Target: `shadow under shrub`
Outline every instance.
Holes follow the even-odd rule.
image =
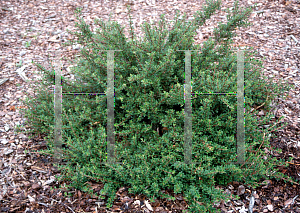
[[[272,158],[264,152],[263,148],[271,149],[268,139],[269,133],[277,127],[261,130],[258,126],[270,122],[272,116],[270,112],[263,118],[258,120],[257,111],[250,111],[255,106],[264,105],[263,109],[271,112],[270,104],[275,102],[277,96],[282,96],[290,87],[280,83],[276,84],[259,75],[263,64],[251,57],[255,54],[245,50],[245,139],[246,161],[253,163],[241,166],[228,163],[236,159],[236,115],[237,109],[235,96],[215,95],[192,95],[192,135],[193,142],[192,161],[199,164],[184,164],[184,104],[185,52],[176,50],[199,50],[192,52],[192,92],[199,93],[221,92],[226,93],[237,91],[237,58],[230,45],[234,35],[233,30],[237,27],[249,25],[246,21],[251,12],[250,8],[240,11],[237,2],[228,14],[226,24],[220,23],[214,31],[214,37],[204,42],[203,47],[193,44],[196,31],[220,6],[221,1],[207,1],[208,6],[204,8],[204,12],[197,12],[192,21],[186,21],[185,16],[179,20],[177,13],[172,27],[166,29],[163,14],[158,28],[152,28],[147,22],[143,26],[144,38],[139,41],[134,34],[130,15],[130,40],[126,38],[120,25],[115,22],[96,21],[100,28],[93,32],[80,16],[77,26],[80,32],[75,32],[76,39],[66,45],[81,44],[80,57],[75,61],[77,65],[72,71],[78,79],[74,82],[62,77],[63,92],[82,93],[107,92],[107,50],[123,50],[115,53],[114,62],[115,104],[114,108],[116,137],[115,150],[116,161],[124,163],[111,165],[103,164],[106,160],[106,129],[107,107],[105,95],[91,96],[63,96],[62,134],[65,165],[58,165],[63,172],[59,179],[71,181],[69,186],[86,191],[91,190],[84,184],[91,179],[103,182],[105,185],[99,196],[107,195],[108,207],[112,206],[116,190],[125,185],[130,185],[129,193],[141,193],[153,200],[158,197],[167,197],[160,190],[171,189],[176,193],[183,193],[189,202],[189,211],[194,212],[217,211],[211,206],[215,202],[229,197],[214,186],[218,184],[225,185],[233,180],[242,182],[256,188],[260,180],[273,177],[278,178],[287,177],[273,168],[277,165],[286,165],[281,161]],[[38,64],[37,65],[44,73],[40,88],[36,97],[26,99],[26,105],[30,106],[28,110],[23,110],[33,133],[47,133],[48,150],[39,150],[40,153],[53,154],[54,110],[54,93],[44,89],[54,84],[54,67],[49,70]]]

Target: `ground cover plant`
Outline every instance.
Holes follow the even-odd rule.
[[[251,12],[251,7],[241,11],[236,2],[232,10],[228,12],[227,23],[221,23],[214,31],[214,37],[205,42],[202,48],[194,43],[195,31],[220,7],[221,1],[207,1],[207,5],[202,12],[197,12],[194,16],[194,20],[188,21],[176,14],[173,25],[167,28],[162,14],[158,29],[145,22],[143,28],[145,38],[137,40],[130,20],[130,39],[126,38],[120,25],[115,22],[95,21],[100,28],[93,32],[80,16],[78,11],[78,32],[74,32],[76,39],[65,45],[79,44],[83,47],[72,71],[78,79],[75,83],[63,77],[62,82],[63,92],[81,93],[96,92],[107,92],[107,50],[123,50],[115,53],[114,62],[115,104],[114,108],[116,139],[115,150],[118,164],[112,165],[103,164],[106,160],[106,137],[107,109],[106,96],[63,96],[62,136],[63,140],[64,164],[58,165],[62,172],[59,180],[70,180],[69,188],[74,187],[81,190],[92,192],[85,184],[90,180],[102,181],[105,185],[103,189],[97,196],[106,196],[109,208],[115,197],[115,193],[118,188],[125,185],[130,185],[129,193],[143,193],[153,201],[158,196],[166,196],[161,191],[166,188],[173,189],[175,193],[183,193],[189,202],[189,212],[203,212],[216,211],[211,205],[216,201],[229,197],[221,191],[215,188],[215,184],[226,184],[234,180],[242,182],[255,188],[261,179],[273,177],[277,178],[288,177],[276,171],[275,166],[286,164],[267,155],[262,148],[267,147],[271,150],[266,136],[277,127],[260,130],[259,125],[269,123],[273,115],[269,114],[260,120],[256,116],[257,111],[250,110],[255,106],[264,106],[265,111],[270,111],[270,104],[277,96],[281,96],[290,88],[283,84],[277,84],[260,76],[261,62],[252,58],[254,53],[245,52],[245,136],[246,160],[253,163],[246,165],[236,165],[229,163],[236,159],[236,142],[234,138],[236,131],[236,97],[215,95],[205,96],[198,95],[192,96],[192,124],[193,130],[192,159],[200,164],[184,164],[184,105],[185,57],[184,52],[175,50],[194,50],[192,60],[192,72],[193,92],[203,93],[218,92],[235,92],[237,88],[237,57],[231,47],[234,28],[249,26],[246,20]],[[37,65],[44,74],[36,97],[28,97],[24,104],[30,106],[23,110],[32,133],[47,133],[48,150],[38,151],[46,155],[53,154],[54,142],[54,95],[47,88],[54,84],[54,66],[49,70],[37,63]]]

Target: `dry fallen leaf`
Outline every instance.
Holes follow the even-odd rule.
[[[53,42],[60,42],[59,37],[58,35],[54,35],[56,36],[52,36],[48,41]]]
[[[153,209],[150,204],[147,200],[145,200],[145,204],[147,208],[151,211],[153,211]]]
[[[9,109],[11,111],[16,111],[15,106],[10,106]]]

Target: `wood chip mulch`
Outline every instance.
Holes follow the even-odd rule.
[[[73,10],[78,7],[83,8],[83,14],[87,23],[91,23],[93,19],[99,17],[107,21],[111,12],[114,20],[122,24],[128,26],[126,5],[130,4],[134,10],[132,15],[136,33],[142,37],[140,25],[143,21],[158,20],[161,13],[166,13],[166,20],[173,20],[176,9],[186,13],[191,18],[193,13],[202,8],[203,0],[191,0],[187,1],[167,0],[162,1],[154,0],[125,1],[83,0],[68,1],[50,0],[0,0],[0,80],[7,79],[0,86],[0,212],[30,213],[35,212],[130,212],[182,212],[186,209],[188,204],[181,194],[175,196],[171,190],[164,192],[177,198],[173,201],[162,199],[150,204],[149,199],[141,195],[128,194],[128,186],[121,187],[116,194],[117,199],[109,210],[106,206],[106,200],[102,200],[75,189],[66,190],[63,182],[58,183],[54,176],[60,174],[52,165],[52,158],[32,153],[36,150],[47,149],[43,134],[28,141],[28,135],[15,132],[14,128],[18,125],[24,129],[24,119],[19,112],[26,92],[33,94],[34,83],[29,80],[38,80],[37,68],[31,65],[31,60],[47,65],[49,58],[54,59],[55,50],[62,49],[63,75],[68,77],[68,69],[70,65],[66,58],[70,59],[79,52],[77,47],[62,48],[62,43],[72,38],[66,29],[75,30],[75,19]],[[299,61],[300,51],[299,22],[300,0],[282,1],[247,0],[242,2],[240,6],[257,5],[248,21],[254,24],[246,29],[237,29],[237,35],[234,39],[236,44],[242,46],[251,46],[260,52],[257,58],[263,59],[265,68],[263,74],[268,76],[286,80],[291,84],[296,85],[295,89],[290,91],[286,100],[279,98],[280,102],[274,109],[276,117],[285,116],[283,122],[288,122],[288,126],[282,130],[275,131],[270,139],[272,147],[283,149],[281,153],[269,153],[278,159],[282,159],[290,165],[286,167],[277,169],[298,181],[300,177],[299,122],[299,99],[300,65]],[[288,182],[272,180],[264,180],[264,185],[255,190],[238,182],[232,182],[225,187],[217,186],[223,188],[225,192],[240,196],[239,200],[232,200],[216,203],[215,207],[223,212],[248,212],[251,193],[255,199],[254,212],[300,212],[300,188],[299,183],[292,184]],[[219,11],[203,26],[197,32],[196,43],[201,43],[211,36],[213,28],[220,21],[226,20],[225,12]],[[96,194],[102,189],[103,184],[95,182],[89,182]],[[222,1],[222,9],[233,7],[233,0]],[[25,77],[16,72],[21,67]],[[126,26],[125,32],[128,37],[128,30]],[[31,150],[27,154],[24,150]],[[262,116],[265,111],[261,110]]]

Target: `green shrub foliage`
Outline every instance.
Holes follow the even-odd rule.
[[[282,96],[290,87],[280,83],[276,84],[260,75],[263,66],[260,61],[253,59],[254,53],[250,51],[245,51],[245,137],[246,161],[251,163],[246,166],[229,163],[236,159],[236,116],[237,110],[236,95],[192,95],[192,161],[199,164],[184,164],[184,112],[185,52],[176,50],[198,50],[192,52],[192,93],[226,92],[237,92],[237,59],[236,54],[231,47],[233,32],[237,27],[245,27],[250,24],[246,21],[251,12],[251,8],[240,10],[237,1],[232,9],[228,10],[227,23],[220,23],[214,31],[214,36],[206,41],[201,48],[193,43],[196,30],[220,8],[221,1],[208,1],[204,11],[195,13],[193,20],[187,22],[185,14],[180,20],[177,12],[173,24],[167,29],[163,14],[158,27],[151,27],[146,21],[143,26],[144,38],[139,40],[135,36],[130,15],[130,39],[126,38],[123,32],[124,28],[115,22],[96,20],[96,24],[101,27],[93,32],[77,12],[79,32],[73,33],[76,39],[66,45],[79,44],[83,47],[72,71],[76,77],[77,81],[71,81],[64,77],[62,79],[63,92],[82,93],[107,92],[107,50],[123,50],[114,52],[114,81],[115,91],[114,122],[116,135],[115,152],[116,160],[122,164],[106,165],[106,134],[107,104],[105,95],[89,96],[63,95],[63,148],[65,165],[58,165],[62,172],[59,180],[69,180],[69,186],[89,192],[86,182],[90,180],[102,181],[105,185],[99,196],[108,198],[108,207],[111,207],[118,188],[126,185],[130,186],[129,192],[145,194],[153,202],[155,198],[167,196],[160,191],[170,189],[177,193],[183,193],[189,204],[189,212],[210,212],[217,211],[211,205],[216,201],[229,198],[222,191],[215,188],[216,184],[226,184],[234,180],[256,187],[261,179],[272,177],[280,178],[285,177],[274,169],[275,165],[286,165],[264,153],[263,147],[270,149],[268,136],[275,127],[261,130],[258,126],[269,123],[272,116],[269,112],[263,119],[257,117],[257,110],[251,111],[252,107],[264,104],[263,109],[269,111],[277,96]],[[46,133],[49,150],[38,151],[45,154],[53,154],[54,122],[54,94],[48,87],[55,84],[54,66],[48,70],[38,63],[37,65],[44,74],[35,98],[28,96],[25,103],[29,107],[23,111],[31,128],[29,133]]]

